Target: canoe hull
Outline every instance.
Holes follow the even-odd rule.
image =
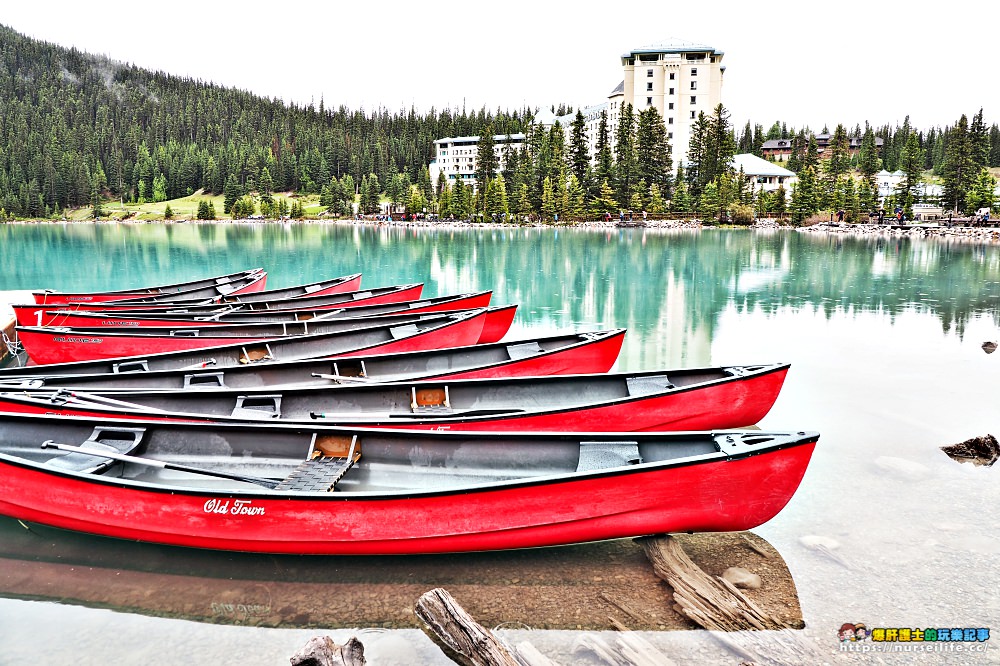
[[[192,299],[218,299],[223,297],[234,298],[242,295],[247,296],[263,291],[266,285],[267,273],[262,271],[239,279],[224,279],[207,286],[173,292],[169,291],[115,292],[82,294],[39,292],[32,293],[37,305],[56,305],[68,307],[81,306],[86,307],[96,304],[109,304],[123,302],[173,302]]]
[[[490,345],[458,346],[410,354],[389,355],[382,352],[354,356],[349,370],[322,359],[323,354],[297,354],[293,357],[283,354],[273,362],[248,365],[228,362],[216,356],[176,359],[153,359],[143,371],[120,368],[112,361],[22,367],[0,370],[0,386],[19,388],[68,388],[81,390],[164,389],[260,388],[274,385],[325,386],[341,384],[338,374],[356,378],[364,363],[364,377],[371,381],[396,381],[416,379],[505,378],[552,374],[587,374],[608,372],[616,361],[624,342],[625,328],[603,331],[528,339]],[[542,351],[533,356],[514,357],[509,349],[530,345]]]
[[[168,296],[180,292],[187,292],[197,289],[235,283],[246,278],[252,278],[264,272],[261,267],[231,274],[180,283],[140,288],[134,290],[76,293],[52,291],[36,291],[31,293],[36,304],[67,304],[76,303],[83,304],[109,302],[114,300],[160,296]],[[264,279],[240,286],[232,293],[250,293],[255,290],[263,290],[266,283],[266,274]]]
[[[300,321],[326,315],[333,310],[338,310],[334,318],[400,313],[426,313],[485,307],[490,305],[492,292],[486,291],[473,294],[441,298],[348,307],[319,306],[298,310],[267,310],[235,311],[230,314],[221,314],[211,320],[212,313],[195,310],[190,314],[167,314],[162,312],[137,310],[133,314],[128,311],[76,310],[50,310],[18,305],[13,306],[17,323],[20,327],[41,326],[81,327],[85,328],[106,327],[110,329],[125,330],[163,326],[182,326],[186,328],[205,328],[216,327],[231,323],[244,323],[286,321]]]
[[[739,428],[756,424],[770,411],[779,394],[788,371],[787,364],[673,390],[616,399],[564,399],[569,394],[586,396],[590,382],[600,381],[608,376],[575,376],[559,382],[541,378],[524,384],[538,386],[522,392],[507,387],[519,385],[521,380],[486,380],[466,382],[423,382],[384,384],[378,391],[362,386],[356,398],[349,387],[330,389],[186,392],[175,397],[138,393],[109,393],[102,396],[136,406],[92,403],[85,394],[69,396],[59,394],[31,396],[27,393],[0,393],[0,411],[21,413],[102,418],[153,418],[167,420],[228,421],[232,419],[276,420],[277,410],[253,412],[239,409],[243,402],[263,396],[263,402],[280,400],[282,421],[335,424],[339,426],[396,429],[475,432],[645,432]],[[450,389],[451,401],[490,410],[490,415],[436,416],[432,413],[418,418],[405,411],[406,396],[421,394],[443,395],[445,386]],[[359,419],[364,404],[375,404],[384,412],[394,411],[396,418],[385,415]],[[511,396],[508,400],[493,400],[492,395],[503,392]],[[538,398],[547,393],[554,396],[545,401]],[[311,413],[319,413],[319,419],[310,418]],[[531,409],[522,410],[523,404],[531,404]],[[483,396],[471,401],[469,395]]]
[[[229,360],[220,360],[213,356],[213,366],[247,364],[243,351],[252,346],[258,347],[262,356],[265,349],[283,349],[279,355],[268,353],[265,358],[298,359],[340,357],[364,354],[384,354],[473,345],[478,341],[487,317],[487,310],[473,310],[455,314],[433,313],[424,316],[430,319],[416,321],[417,315],[408,324],[405,317],[400,317],[395,325],[379,324],[373,320],[367,326],[334,332],[282,337],[246,337],[224,343],[205,337],[167,337],[158,343],[169,342],[172,346],[166,351],[156,345],[157,339],[128,336],[61,334],[43,329],[21,329],[21,340],[38,369],[47,368],[58,375],[61,368],[81,363],[86,364],[147,363],[153,360],[166,358],[168,363],[186,363],[186,359],[201,358],[218,353]]]
[[[737,531],[751,529],[769,520],[786,505],[803,479],[816,439],[793,446],[743,458],[694,464],[640,465],[599,473],[450,491],[422,492],[363,498],[348,492],[285,497],[263,492],[221,493],[140,487],[116,480],[45,471],[2,458],[0,469],[6,492],[0,498],[0,513],[22,520],[97,535],[181,546],[223,550],[300,554],[409,554],[459,552],[549,546],[681,531]]]

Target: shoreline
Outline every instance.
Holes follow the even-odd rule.
[[[431,229],[437,230],[504,229],[588,229],[611,230],[620,229],[690,231],[715,228],[758,230],[792,230],[801,232],[849,235],[858,237],[877,236],[896,238],[936,238],[988,244],[1000,243],[1000,227],[951,226],[936,224],[884,224],[824,222],[806,226],[797,226],[771,219],[762,219],[751,225],[706,225],[697,220],[639,220],[622,224],[616,221],[593,220],[580,222],[548,223],[539,221],[520,223],[475,222],[464,220],[413,220],[355,219],[351,218],[333,219],[308,218],[299,220],[271,220],[267,221],[246,219],[228,220],[96,220],[79,221],[57,220],[9,220],[2,223],[12,225],[42,225],[46,224],[81,225],[125,224],[130,225],[159,224],[167,225],[214,224],[251,225],[286,224],[308,224]]]

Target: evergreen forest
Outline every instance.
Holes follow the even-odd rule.
[[[324,103],[299,105],[204,81],[144,69],[33,39],[0,25],[0,219],[61,219],[67,211],[88,207],[99,218],[107,202],[165,202],[199,193],[224,194],[224,216],[303,217],[302,205],[274,194],[316,195],[329,215],[376,214],[387,201],[409,214],[427,211],[455,219],[585,219],[623,210],[737,220],[779,212],[800,220],[823,210],[847,209],[849,219],[858,219],[875,205],[872,176],[882,168],[907,174],[892,203],[909,208],[921,200],[920,182],[930,177],[943,186],[940,204],[961,212],[994,206],[995,180],[990,169],[1000,166],[1000,128],[986,125],[981,109],[945,128],[871,126],[835,127],[821,160],[811,129],[749,124],[736,132],[724,106],[699,116],[683,167],[667,141],[663,119],[655,109],[624,109],[614,129],[603,116],[595,156],[588,153],[582,112],[559,107],[567,122],[546,127],[534,124],[535,110],[353,110]],[[765,140],[791,139],[794,153],[784,165],[798,174],[799,183],[792,193],[762,194],[731,169],[734,153],[760,153]],[[431,181],[429,170],[436,138],[479,135],[476,188]],[[507,153],[494,136],[526,134],[522,147]],[[214,219],[217,213],[211,201],[198,204],[198,218]],[[862,137],[860,151],[847,151],[849,137]]]

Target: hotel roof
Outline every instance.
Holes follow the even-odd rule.
[[[719,55],[723,55],[723,52],[718,50],[711,46],[670,38],[668,39],[659,43],[637,48],[628,53],[622,54],[622,58],[627,58],[642,54],[664,53],[710,52]]]

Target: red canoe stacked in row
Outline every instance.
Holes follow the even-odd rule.
[[[15,307],[19,337],[32,362],[0,372],[0,477],[7,488],[0,512],[15,518],[113,537],[218,549],[302,553],[426,553],[544,546],[672,531],[746,530],[772,518],[790,500],[804,474],[819,435],[805,432],[718,431],[755,424],[770,410],[786,378],[787,363],[610,373],[624,341],[624,329],[577,332],[531,339],[508,339],[517,305],[491,306],[491,291],[421,299],[422,284],[360,289],[361,274],[275,290],[264,290],[265,271],[256,269],[205,280],[98,294],[37,293],[35,304]]]

